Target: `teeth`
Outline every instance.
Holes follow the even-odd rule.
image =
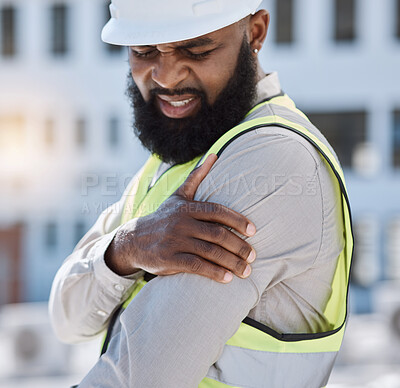
[[[190,98],[190,99],[179,101],[169,101],[169,104],[173,106],[174,107],[180,107],[184,106],[190,102],[194,100],[194,98]]]

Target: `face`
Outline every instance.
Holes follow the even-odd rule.
[[[146,148],[157,154],[167,163],[184,163],[206,152],[221,135],[240,122],[254,103],[256,87],[256,64],[244,30],[237,24],[193,40],[163,45],[129,47],[131,73],[128,79],[128,95],[134,108],[135,122],[135,132]]]
[[[238,23],[199,38],[181,42],[151,46],[133,46],[129,48],[129,60],[132,77],[139,89],[145,101],[149,101],[152,95],[152,91],[156,90],[156,106],[166,116],[172,118],[185,118],[195,115],[200,109],[199,96],[189,92],[182,95],[170,95],[162,94],[162,89],[172,91],[187,89],[194,89],[203,91],[208,104],[213,104],[220,93],[226,85],[233,74],[243,38],[243,30]]]

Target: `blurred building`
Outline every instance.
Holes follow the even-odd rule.
[[[145,153],[135,140],[130,127],[130,109],[124,95],[127,72],[126,49],[102,44],[99,33],[108,15],[108,3],[103,0],[77,0],[59,1],[37,0],[0,0],[0,243],[0,277],[1,303],[9,302],[47,300],[54,272],[102,211],[118,199],[130,178],[143,162]],[[12,231],[21,243],[18,254],[9,245]],[[19,286],[18,294],[14,289],[15,283]]]
[[[399,280],[400,254],[400,32],[400,0],[264,0],[264,6],[272,13],[269,40],[263,51],[265,67],[269,70],[279,70],[282,86],[294,99],[298,105],[323,132],[335,149],[344,168],[352,207],[356,240],[351,306],[354,312],[369,312],[374,309],[373,294],[383,280]],[[400,307],[400,296],[397,303]]]
[[[103,44],[99,37],[101,28],[108,16],[107,0],[0,0],[0,213],[0,235],[18,227],[22,243],[18,263],[19,300],[46,300],[54,273],[79,239],[106,206],[118,199],[129,178],[139,168],[146,154],[132,138],[129,107],[124,97],[125,80],[128,69],[125,49]],[[352,206],[356,238],[356,253],[353,277],[354,311],[367,312],[373,308],[371,300],[376,285],[385,279],[400,280],[400,0],[265,0],[263,6],[271,12],[270,32],[264,48],[260,55],[266,71],[278,70],[283,88],[322,130],[337,152],[345,170]],[[0,251],[0,268],[10,268],[10,256]],[[0,287],[4,287],[6,275],[1,275]]]

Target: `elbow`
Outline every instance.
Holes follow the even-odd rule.
[[[54,333],[61,342],[69,344],[75,344],[91,340],[93,338],[99,334],[104,328],[104,326],[96,327],[91,322],[93,321],[88,314],[84,314],[84,309],[80,309],[78,310],[65,301],[61,301],[58,293],[52,292],[50,296],[48,308],[50,323]]]
[[[49,306],[49,313],[50,323],[54,333],[59,341],[68,344],[74,344],[85,341],[85,337],[80,333],[78,329],[76,320],[69,319],[61,307],[56,305],[50,299]]]
[[[96,337],[103,330],[91,330],[86,319],[82,318],[74,318],[76,319],[69,318],[67,314],[63,311],[58,311],[61,309],[55,308],[49,303],[49,311],[50,321],[52,329],[58,340],[64,343],[69,344],[76,344],[89,341]]]

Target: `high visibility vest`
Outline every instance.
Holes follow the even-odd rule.
[[[127,198],[121,222],[124,223],[135,217],[142,217],[152,213],[183,183],[192,170],[204,160],[208,154],[214,153],[219,156],[230,143],[243,134],[261,127],[277,126],[296,133],[311,143],[324,158],[336,177],[339,184],[342,204],[345,242],[343,250],[337,260],[337,265],[332,283],[332,293],[323,313],[330,323],[330,330],[322,333],[282,334],[248,317],[244,319],[236,333],[225,344],[222,355],[215,365],[211,366],[207,375],[199,384],[199,388],[247,387],[294,388],[320,388],[326,385],[343,338],[347,314],[348,287],[353,249],[353,239],[350,208],[342,170],[336,158],[327,146],[313,132],[313,126],[304,114],[298,110],[292,100],[285,93],[260,103],[248,113],[246,120],[223,135],[209,150],[203,157],[199,157],[185,164],[175,165],[168,170],[150,187],[152,181],[162,162],[156,155],[151,156],[142,169]],[[122,306],[122,311],[146,284],[145,279],[139,279],[130,297]],[[113,323],[112,322],[102,351],[106,349]]]

